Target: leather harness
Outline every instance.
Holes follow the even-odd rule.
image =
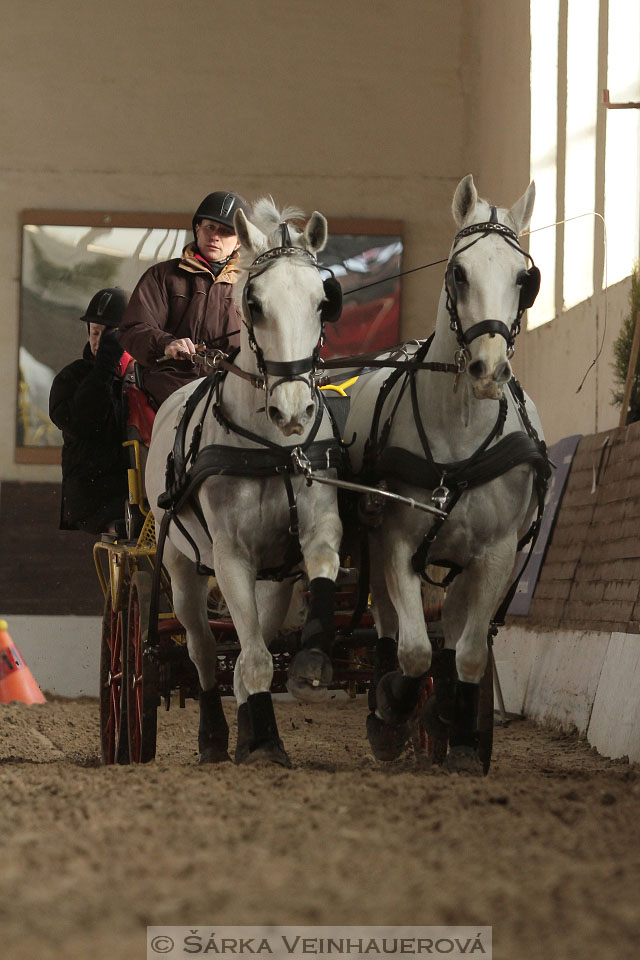
[[[289,539],[284,560],[280,566],[261,570],[257,579],[281,580],[299,574],[293,570],[302,559],[299,537],[297,505],[291,477],[295,470],[291,454],[295,450],[302,450],[315,470],[337,469],[339,475],[344,473],[346,465],[346,451],[332,416],[333,436],[323,440],[315,440],[324,416],[325,406],[320,391],[315,388],[316,418],[304,443],[291,446],[280,445],[233,423],[226,417],[221,408],[221,389],[228,371],[219,369],[202,380],[187,400],[185,410],[177,429],[173,449],[167,459],[165,492],[158,497],[158,506],[165,510],[158,542],[158,550],[162,549],[169,524],[172,520],[193,548],[198,573],[213,574],[213,570],[202,562],[198,546],[180,518],[180,510],[191,507],[210,543],[212,538],[196,495],[203,482],[211,476],[225,476],[263,478],[280,476],[284,484],[289,506]],[[258,444],[260,449],[211,444],[200,447],[203,425],[210,407],[212,414],[227,433],[232,432]],[[187,431],[197,408],[203,401],[203,406],[188,449],[186,445]]]
[[[525,429],[502,436],[508,409],[506,397],[501,397],[495,425],[473,454],[465,460],[440,464],[434,460],[421,417],[417,395],[416,374],[428,353],[433,335],[415,353],[416,368],[409,364],[404,370],[394,370],[379,390],[369,437],[366,442],[362,469],[364,483],[374,483],[392,478],[433,492],[432,497],[449,515],[464,492],[495,479],[520,463],[530,463],[535,473],[534,485],[537,498],[537,516],[518,544],[518,551],[537,537],[541,523],[547,484],[551,471],[546,445],[539,437],[529,418],[522,386],[512,377],[508,385]],[[400,447],[388,445],[390,430],[401,399],[408,386],[410,391],[414,421],[424,455],[417,455]],[[437,545],[436,538],[445,520],[437,518],[433,523],[412,557],[413,570],[424,579],[434,583],[426,573],[426,566],[430,563],[448,567],[450,571],[440,585],[447,586],[462,568],[433,552]],[[379,429],[384,404],[393,388],[403,375],[404,379],[390,415]],[[519,576],[511,587],[492,622],[497,623],[503,618],[517,587]]]

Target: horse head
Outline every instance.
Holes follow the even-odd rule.
[[[523,311],[535,301],[540,281],[539,270],[533,265],[528,268],[529,255],[519,247],[518,235],[529,227],[535,198],[535,186],[533,182],[510,210],[494,207],[478,197],[472,176],[468,175],[459,184],[453,197],[452,212],[458,230],[451,251],[446,271],[445,288],[451,327],[456,336],[476,398],[498,398],[502,395],[503,386],[512,376],[510,360]]]
[[[301,218],[301,212],[293,208],[277,209],[270,198],[264,198],[255,203],[249,220],[241,209],[235,211],[234,224],[243,249],[239,264],[245,279],[236,285],[236,297],[242,310],[244,328],[241,343],[243,362],[253,353],[253,365],[265,381],[265,411],[268,418],[285,435],[302,434],[316,414],[315,391],[311,377],[323,331],[323,323],[336,318],[330,314],[331,281],[324,282],[314,256],[327,244],[327,219],[315,211],[301,232],[291,221]]]

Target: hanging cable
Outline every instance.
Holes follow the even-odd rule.
[[[594,359],[586,371],[575,393],[580,392],[588,375],[591,370],[597,363],[603,349],[606,335],[608,316],[608,274],[606,221],[602,215],[595,211],[592,211],[571,217],[522,233],[520,236],[526,236],[579,219],[589,216],[597,217],[602,221],[603,227],[604,276],[604,327],[601,342]]]

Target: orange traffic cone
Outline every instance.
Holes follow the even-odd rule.
[[[19,653],[8,632],[8,623],[4,620],[0,620],[0,703],[8,703],[14,701],[18,701],[28,704],[45,703],[46,699],[42,693],[32,674]]]

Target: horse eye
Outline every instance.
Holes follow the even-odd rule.
[[[248,307],[252,314],[262,314],[262,305],[260,301],[256,298],[253,297],[247,300]]]
[[[460,264],[455,264],[453,270],[453,277],[455,282],[459,284],[465,283],[467,279],[465,270]]]
[[[527,271],[522,270],[517,276],[516,279],[516,285],[523,286],[527,278]]]

